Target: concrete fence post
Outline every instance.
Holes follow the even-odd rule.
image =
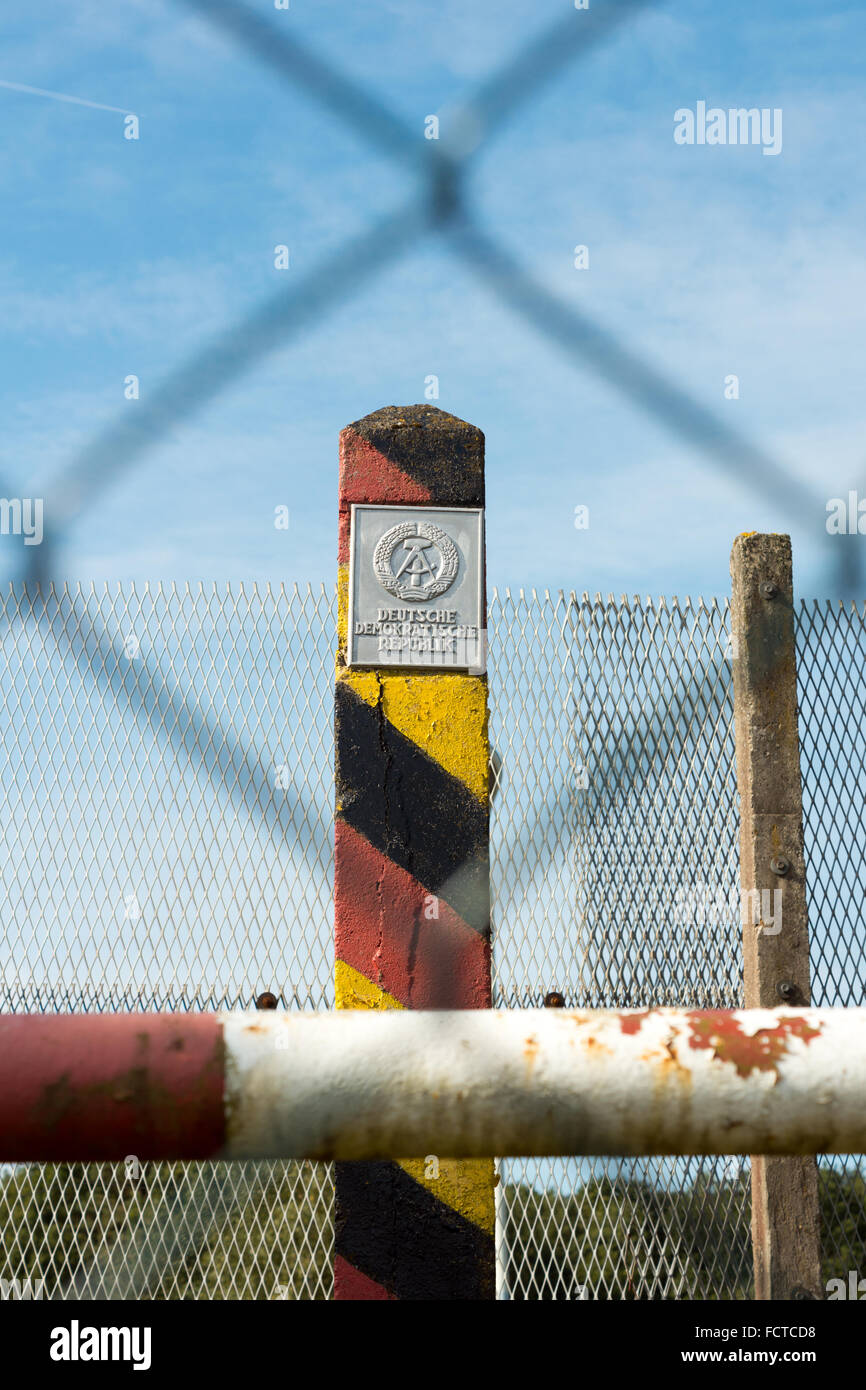
[[[787,535],[746,533],[736,538],[731,555],[733,679],[737,768],[741,818],[740,849],[745,996],[745,1007],[801,1007],[810,1004],[810,975],[799,751],[791,544]],[[822,1298],[817,1166],[814,1158],[752,1156],[752,1231],[756,1299]]]
[[[337,1009],[477,1009],[491,1006],[488,837],[489,757],[485,664],[484,437],[478,429],[432,406],[379,409],[343,430],[340,439],[339,508],[339,626],[336,680],[335,979]],[[335,1179],[335,1298],[340,1299],[485,1299],[495,1297],[493,1158],[465,1161],[429,1154],[397,1161],[337,1164]]]

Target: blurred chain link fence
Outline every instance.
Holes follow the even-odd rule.
[[[9,1011],[246,1008],[266,988],[288,1009],[332,1008],[333,657],[337,608],[332,591],[278,587],[51,588],[43,596],[18,584],[0,602],[3,674],[0,729],[5,771],[0,813],[4,837],[0,1010]],[[572,1006],[734,1006],[741,1002],[740,928],[736,913],[738,825],[727,604],[494,592],[490,604],[491,739],[496,753],[491,852],[496,1006],[534,1006],[553,988]],[[46,1298],[328,1298],[331,1292],[332,1188],[328,1165],[285,1163],[140,1164],[132,1154],[126,1164],[27,1165],[0,1173],[0,1279],[43,1279]],[[749,1162],[734,1159],[514,1160],[500,1162],[498,1229],[500,1296],[514,1298],[743,1298],[751,1292]],[[864,893],[866,607],[801,604],[798,609],[802,757],[815,1004],[862,1004],[866,965],[860,906]],[[866,1252],[866,1187],[858,1161],[821,1161],[826,1276],[862,1267]],[[707,888],[714,890],[708,911],[694,905]]]
[[[381,92],[372,90],[302,42],[286,13],[279,24],[237,0],[177,0],[230,38],[241,57],[250,56],[344,124],[348,132],[414,175],[417,191],[285,290],[264,299],[167,373],[134,413],[126,409],[88,440],[62,471],[46,499],[44,542],[24,555],[28,577],[45,582],[55,573],[56,547],[70,527],[130,467],[140,462],[183,421],[221,394],[272,351],[287,344],[419,244],[424,235],[446,234],[449,249],[501,302],[571,360],[612,386],[633,406],[655,418],[717,470],[771,503],[774,513],[804,526],[825,541],[825,502],[791,470],[686,390],[637,347],[553,292],[479,218],[471,194],[479,159],[526,104],[536,101],[570,64],[591,58],[596,49],[644,18],[650,24],[660,0],[595,0],[591,8],[567,7],[442,116],[442,139],[426,140],[427,112],[407,119],[391,110]],[[824,555],[841,593],[860,592],[860,548],[837,542]]]

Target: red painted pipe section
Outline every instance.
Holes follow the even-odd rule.
[[[201,1159],[215,1156],[223,1147],[225,1132],[224,1077],[225,1070],[222,1026],[216,1015],[182,1014],[0,1015],[0,1160],[9,1161],[119,1160],[133,1154],[141,1159]]]

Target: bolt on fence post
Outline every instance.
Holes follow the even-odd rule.
[[[799,751],[791,543],[787,535],[746,533],[736,537],[731,554],[734,715],[740,811],[740,849],[745,997],[746,1008],[810,1004],[809,952]],[[815,1158],[752,1156],[752,1233],[756,1299],[822,1298],[817,1164]]]
[[[489,871],[489,779],[483,529],[485,437],[476,427],[429,405],[379,409],[344,429],[340,435],[338,625],[335,701],[336,813],[335,838],[335,982],[337,1009],[474,1009],[491,1007]],[[396,1161],[337,1163],[335,1173],[335,1299],[492,1299],[495,1295],[494,1159],[460,1160],[430,1154]]]

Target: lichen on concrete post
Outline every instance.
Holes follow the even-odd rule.
[[[476,427],[429,405],[379,409],[343,430],[340,437],[338,643],[335,696],[336,816],[335,843],[335,980],[337,1009],[488,1009],[491,1003],[488,828],[489,792],[483,527],[485,438]],[[337,1164],[335,1179],[335,1297],[339,1299],[486,1299],[495,1296],[493,1159],[458,1161],[430,1154],[398,1161]]]

